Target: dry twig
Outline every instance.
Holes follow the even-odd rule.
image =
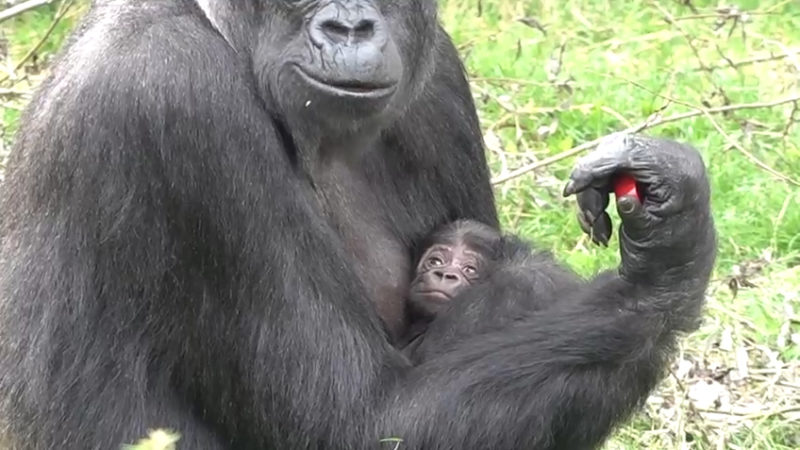
[[[21,69],[27,61],[35,55],[48,39],[60,21],[67,13],[74,4],[76,0],[65,0],[61,5],[55,17],[43,36],[28,52],[20,61],[15,64],[13,72],[15,72]],[[4,82],[9,79],[11,75],[6,75],[4,78],[0,79],[0,83]]]
[[[767,108],[800,101],[800,93],[789,97],[768,102],[762,102],[726,105],[719,107],[695,110],[666,117],[658,117],[658,114],[653,115],[644,121],[622,131],[624,133],[635,133],[662,125],[703,115],[707,116],[739,110]],[[492,184],[500,184],[519,177],[527,173],[579,154],[595,147],[603,137],[584,143],[571,149],[533,163],[522,166],[507,173],[501,174],[492,180]]]
[[[12,18],[25,12],[36,8],[53,2],[53,0],[29,0],[10,7],[0,12],[0,24],[4,21]]]

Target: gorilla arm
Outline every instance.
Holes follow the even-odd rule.
[[[695,328],[715,255],[715,234],[709,208],[709,190],[702,161],[694,149],[671,142],[643,137],[632,137],[607,143],[578,164],[568,193],[579,192],[579,205],[596,219],[602,216],[603,197],[611,187],[602,183],[618,171],[628,172],[646,187],[644,204],[626,204],[629,199],[617,199],[623,223],[620,231],[622,262],[618,273],[607,272],[567,294],[553,306],[503,329],[462,339],[416,368],[398,389],[393,403],[387,407],[384,426],[390,435],[402,438],[409,448],[499,448],[570,449],[596,446],[645,399],[660,379],[679,331],[689,331]],[[485,292],[489,298],[473,298],[475,308],[502,300],[503,294],[519,295],[518,290],[499,287]],[[437,332],[435,321],[428,330],[428,338]],[[608,222],[597,219],[598,227]],[[600,185],[600,192],[590,191]]]

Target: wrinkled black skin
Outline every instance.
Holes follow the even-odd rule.
[[[619,269],[562,287],[571,300],[497,330],[445,345],[440,355],[414,367],[391,344],[386,331],[398,326],[392,312],[404,303],[393,287],[405,286],[413,248],[436,226],[464,217],[496,226],[497,220],[474,107],[455,48],[436,22],[434,0],[378,3],[403,65],[397,92],[384,107],[326,97],[294,78],[276,76],[282,60],[312,59],[302,25],[322,2],[215,2],[217,27],[189,0],[99,1],[37,94],[23,120],[3,186],[0,267],[0,402],[4,439],[13,448],[109,449],[140,438],[149,428],[168,427],[181,431],[180,449],[340,449],[394,448],[395,443],[378,444],[381,438],[402,437],[404,449],[574,449],[595,446],[644,399],[660,378],[678,332],[695,327],[716,249],[705,170],[696,150],[672,142],[642,137],[592,153],[575,173],[570,191],[597,217],[609,171],[628,171],[644,184],[645,204],[621,221],[622,261]],[[524,284],[497,284],[470,308],[488,308],[506,296],[529,295]],[[367,9],[376,3],[363,0],[335,2],[343,8]],[[599,201],[585,201],[585,192],[595,192]]]

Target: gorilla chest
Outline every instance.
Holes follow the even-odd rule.
[[[349,259],[348,263],[355,271],[390,333],[396,338],[405,329],[405,304],[410,282],[410,252],[403,240],[394,233],[389,212],[381,197],[382,188],[371,183],[358,171],[342,163],[333,162],[317,179],[317,196],[320,205],[331,226],[338,232]]]

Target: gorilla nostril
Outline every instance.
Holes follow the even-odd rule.
[[[328,19],[319,24],[319,28],[322,32],[327,40],[334,44],[351,43],[358,43],[368,41],[373,39],[375,35],[375,20],[361,19],[354,27],[337,19]]]
[[[339,21],[335,20],[325,20],[320,26],[322,31],[331,41],[337,43],[347,41],[352,30],[351,28]]]
[[[360,41],[363,40],[368,40],[372,38],[375,34],[375,30],[374,21],[370,20],[362,20],[355,26],[353,30],[355,39]]]

